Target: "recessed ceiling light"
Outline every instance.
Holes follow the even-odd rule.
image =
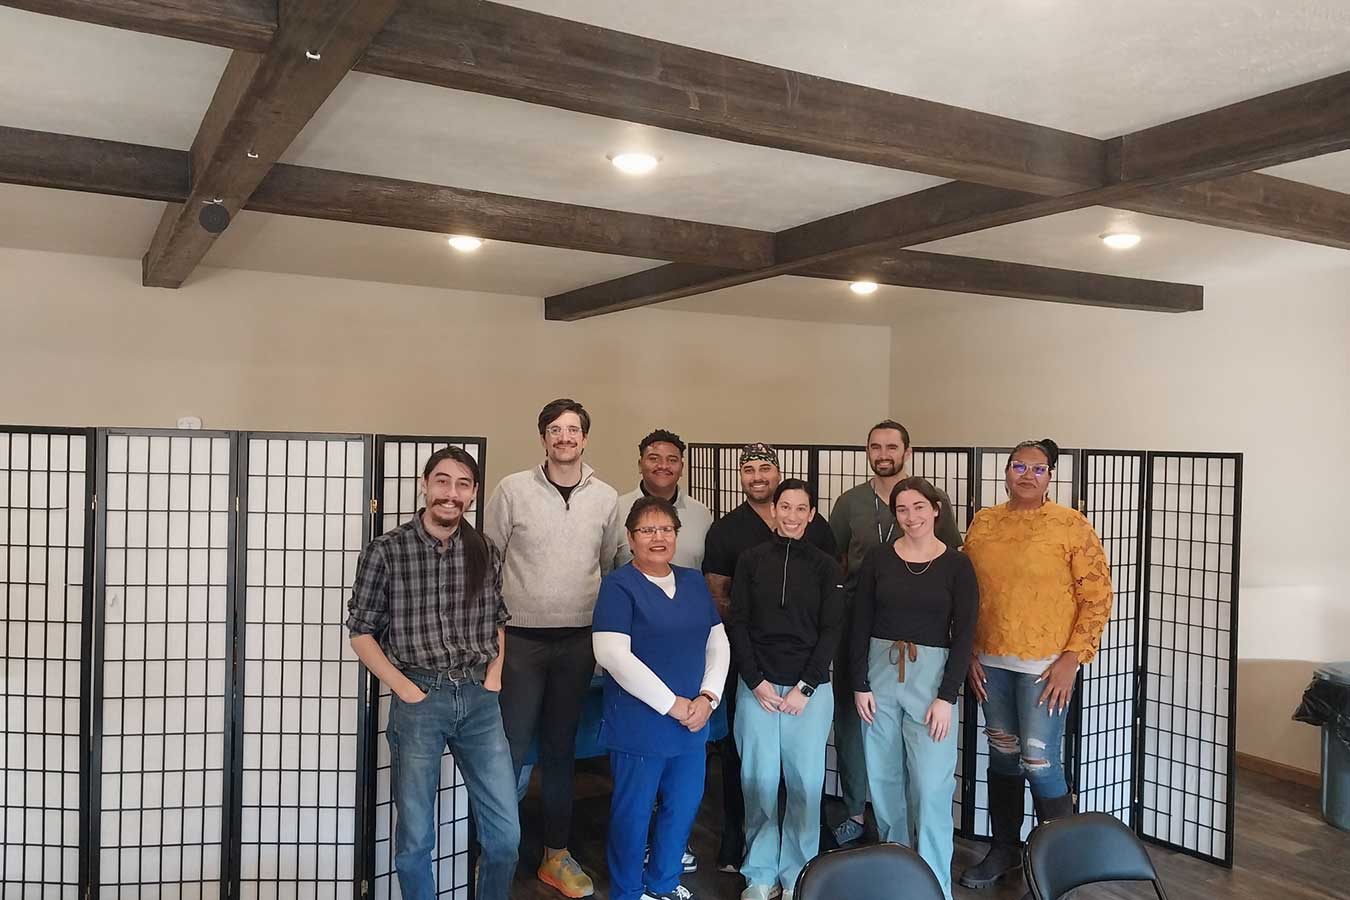
[[[475,237],[463,235],[453,235],[448,238],[449,245],[456,250],[463,252],[471,252],[480,248],[484,242],[480,239]]]
[[[1140,234],[1129,232],[1110,232],[1099,236],[1105,245],[1113,249],[1122,250],[1132,249],[1140,243],[1141,239]]]
[[[625,152],[612,155],[609,157],[613,165],[624,173],[634,175],[643,175],[652,171],[658,165],[658,159],[650,154],[635,152]]]
[[[850,290],[854,293],[860,295],[869,295],[873,293],[877,290],[878,286],[876,282],[868,281],[855,281],[850,284]]]

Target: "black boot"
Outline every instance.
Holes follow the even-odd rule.
[[[1074,813],[1074,798],[1072,793],[1066,793],[1057,797],[1045,798],[1033,797],[1033,802],[1039,824],[1070,816]]]
[[[990,773],[988,779],[989,812],[993,842],[987,854],[981,862],[967,869],[960,877],[960,883],[967,888],[982,889],[992,886],[1004,876],[1019,873],[1022,867],[1022,849],[1021,832],[1024,816],[1024,781],[1021,776],[1009,777]]]

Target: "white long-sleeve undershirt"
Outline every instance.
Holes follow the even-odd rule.
[[[616,681],[626,691],[662,715],[668,714],[677,698],[672,690],[640,659],[631,651],[631,637],[623,632],[593,632],[593,647],[596,660]],[[720,699],[730,664],[730,646],[724,627],[719,623],[710,629],[705,648],[705,662],[701,690],[707,691]]]

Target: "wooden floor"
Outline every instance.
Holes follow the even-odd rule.
[[[1229,870],[1160,848],[1149,848],[1171,900],[1350,900],[1350,834],[1330,827],[1319,817],[1317,791],[1244,770],[1239,772],[1235,865]],[[605,761],[590,760],[579,763],[573,853],[595,880],[597,898],[609,896],[604,859],[610,788]],[[698,900],[737,900],[744,881],[739,875],[719,873],[714,866],[720,816],[720,783],[715,758],[711,761],[703,808],[690,840],[700,862],[699,871],[682,879]],[[522,806],[523,841],[522,860],[511,896],[519,900],[558,900],[562,896],[534,879],[540,851],[536,783]],[[1138,885],[1115,885],[1080,889],[1075,898],[1153,898],[1150,888]],[[1020,900],[1024,889],[1019,885],[1001,885],[994,890],[976,891],[955,887],[957,900]],[[983,845],[958,839],[954,864],[957,872],[983,855]]]

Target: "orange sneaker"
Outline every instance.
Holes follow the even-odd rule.
[[[546,853],[537,872],[538,879],[557,890],[565,896],[574,900],[594,895],[594,886],[592,880],[565,848],[550,856]]]

